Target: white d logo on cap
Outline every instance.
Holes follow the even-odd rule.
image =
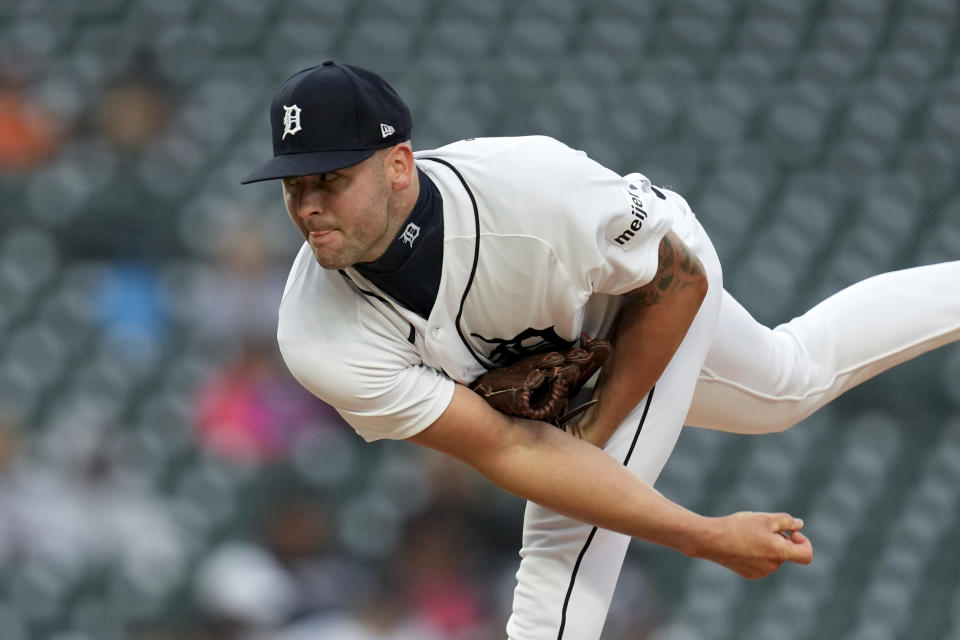
[[[302,129],[300,122],[300,117],[301,109],[295,104],[291,106],[284,105],[285,114],[283,119],[284,129],[282,137],[282,141],[288,135],[294,135]]]

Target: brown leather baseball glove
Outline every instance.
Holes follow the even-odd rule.
[[[470,387],[496,409],[508,415],[551,422],[562,429],[564,423],[587,408],[591,403],[580,406],[572,411],[568,411],[569,400],[577,394],[583,386],[602,365],[610,354],[611,346],[607,341],[594,339],[582,334],[578,345],[561,352],[556,351],[531,355],[511,364],[488,371],[472,382]]]

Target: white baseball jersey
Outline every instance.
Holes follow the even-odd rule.
[[[539,136],[464,140],[432,151],[416,152],[417,164],[442,197],[442,265],[435,299],[426,318],[397,302],[403,294],[384,291],[354,268],[339,272],[325,270],[314,260],[308,243],[303,246],[292,268],[281,303],[278,336],[281,352],[292,373],[305,387],[334,407],[365,440],[408,438],[431,424],[448,407],[455,381],[466,384],[491,367],[547,346],[571,344],[584,331],[593,336],[606,336],[621,302],[617,296],[648,283],[657,272],[659,241],[671,227],[695,249],[702,231],[682,197],[656,188],[642,174],[620,176],[554,139]],[[410,223],[395,241],[416,249],[420,228]]]

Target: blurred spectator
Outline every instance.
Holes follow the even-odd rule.
[[[17,448],[0,474],[0,564],[14,594],[18,594],[13,604],[21,609],[31,622],[50,618],[62,611],[69,611],[71,594],[85,588],[89,603],[106,612],[100,622],[112,628],[123,627],[141,604],[140,614],[149,615],[183,578],[186,559],[185,534],[165,503],[150,488],[133,481],[124,466],[122,434],[92,422],[83,411],[76,411],[69,419],[50,425],[40,446]],[[123,591],[115,593],[102,587],[107,584],[123,584]],[[101,576],[101,585],[91,576]]]
[[[43,165],[53,154],[58,144],[61,134],[60,127],[54,117],[41,104],[32,101],[14,85],[0,78],[0,173],[26,173]]]
[[[157,355],[167,329],[167,320],[155,271],[150,265],[134,261],[114,263],[101,280],[95,294],[98,316],[106,340],[123,348],[129,358],[151,363]]]
[[[470,562],[481,563],[483,550],[473,535],[467,514],[455,509],[442,509],[428,512],[408,525],[399,556],[399,565],[403,578],[409,586],[411,606],[421,617],[446,638],[456,639],[473,638],[484,617],[480,594]]]
[[[266,542],[277,561],[285,568],[296,587],[295,615],[299,616],[348,610],[356,606],[370,590],[374,577],[372,569],[337,549],[332,538],[334,534],[332,523],[319,498],[284,501],[272,510],[266,522]]]
[[[201,285],[201,289],[195,297],[197,318],[209,331],[243,339],[276,343],[278,310],[286,272],[271,261],[268,244],[261,235],[248,229],[229,229],[222,233],[216,266]]]
[[[269,634],[255,636],[247,640],[446,640],[453,637],[439,634],[420,616],[415,608],[410,606],[406,586],[391,570],[387,569],[378,573],[365,601],[352,610],[331,614],[325,614],[309,617]]]
[[[13,426],[0,414],[0,481],[2,481],[3,476],[13,463],[18,439]]]
[[[89,100],[74,129],[69,152],[64,152],[64,168],[84,182],[88,206],[84,208],[84,224],[71,224],[65,231],[65,247],[71,254],[125,260],[157,260],[167,258],[176,253],[178,239],[175,226],[169,223],[170,204],[145,188],[137,161],[141,154],[155,145],[173,114],[174,99],[170,85],[157,74],[152,56],[142,53],[133,57],[128,69],[109,81],[94,100]]]
[[[473,540],[482,540],[485,549],[512,561],[521,545],[521,527],[526,501],[514,495],[501,491],[470,466],[437,452],[425,450],[417,451],[421,462],[429,472],[432,508],[439,511],[448,509],[459,513],[464,517],[470,517],[469,526]]]
[[[300,430],[339,421],[332,408],[303,390],[279,363],[277,349],[273,344],[253,341],[245,344],[236,362],[230,364],[200,387],[196,396],[195,425],[201,445],[221,457],[238,462],[263,462],[280,460],[286,455]]]
[[[224,640],[240,639],[258,631],[275,629],[284,623],[291,615],[296,594],[294,585],[282,567],[261,546],[231,540],[208,554],[197,570],[193,589],[195,601],[210,623],[214,637]]]
[[[297,603],[300,599],[299,585],[276,558],[261,546],[240,542],[228,542],[209,554],[198,570],[194,585],[194,598],[206,618],[211,635],[218,640],[443,640],[451,636],[437,635],[408,602],[407,587],[389,565],[374,571],[359,570],[356,576],[338,575],[334,577],[348,580],[340,585],[345,591],[362,581],[362,587],[349,602],[332,609],[315,612],[297,612]],[[285,515],[298,521],[305,513],[294,508]],[[299,540],[292,545],[299,548],[305,540]],[[288,526],[294,521],[285,519],[284,523]],[[308,550],[302,547],[297,553]]]
[[[92,115],[97,128],[108,142],[120,152],[138,153],[146,149],[163,130],[171,117],[171,106],[170,87],[157,72],[155,62],[149,53],[141,52],[134,57],[129,69],[105,89]]]

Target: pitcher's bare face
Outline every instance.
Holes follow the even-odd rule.
[[[384,167],[384,152],[380,151],[356,165],[323,174],[285,178],[282,182],[284,202],[289,215],[311,247],[320,265],[327,269],[341,269],[360,262],[371,261],[382,255],[394,237],[391,226],[391,190]]]

